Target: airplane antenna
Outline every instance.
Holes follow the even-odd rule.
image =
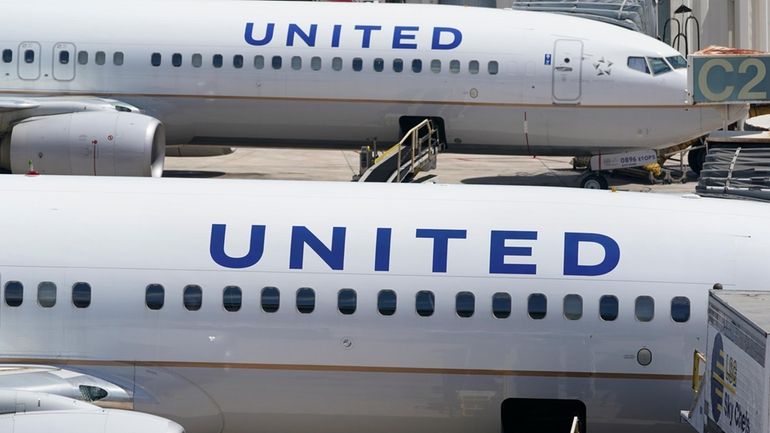
[[[28,176],[38,176],[39,174],[40,173],[36,171],[33,165],[32,160],[28,160],[28,170],[25,175]]]

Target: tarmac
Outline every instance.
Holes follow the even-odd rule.
[[[242,148],[229,155],[206,157],[166,157],[164,177],[269,179],[296,180],[351,181],[353,175],[358,173],[359,156],[356,150],[303,149],[297,148]],[[582,171],[572,169],[571,157],[546,157],[441,153],[438,157],[436,169],[422,174],[417,177],[427,177],[429,181],[443,183],[522,185],[532,185],[562,187],[578,187]],[[670,184],[658,183],[652,184],[645,175],[636,176],[625,172],[615,172],[607,177],[611,187],[621,190],[668,193],[694,193],[697,177],[689,170],[683,182],[676,180]],[[669,161],[664,167],[672,170],[674,175],[681,177],[679,161]]]

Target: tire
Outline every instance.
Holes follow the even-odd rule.
[[[598,189],[607,190],[609,186],[608,182],[604,176],[600,174],[596,173],[592,173],[583,177],[580,183],[580,187],[584,189]]]
[[[691,170],[700,176],[706,157],[706,151],[705,147],[701,147],[696,149],[691,149],[688,153],[688,164]]]

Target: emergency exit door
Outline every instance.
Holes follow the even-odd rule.
[[[23,42],[19,45],[18,56],[18,70],[19,78],[26,80],[37,80],[40,76],[40,44],[36,42]]]
[[[72,81],[75,77],[75,48],[74,44],[68,43],[58,43],[54,45],[52,64],[53,64],[53,76],[56,80],[63,81]]]
[[[555,103],[576,103],[580,101],[581,95],[582,53],[583,45],[582,41],[574,40],[557,40],[554,47],[552,81],[553,83],[553,99]]]

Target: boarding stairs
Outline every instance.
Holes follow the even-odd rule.
[[[376,142],[369,146],[365,146],[360,153],[360,165],[359,174],[352,179],[358,182],[412,182],[420,172],[435,169],[437,154],[440,149],[439,133],[430,119],[425,119],[407,132],[399,142],[379,155],[376,146]]]

